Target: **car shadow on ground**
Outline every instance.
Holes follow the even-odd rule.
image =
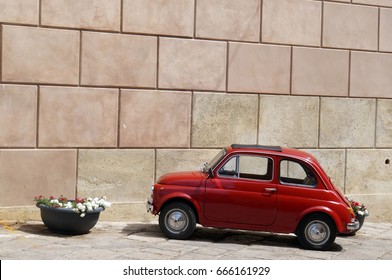
[[[187,241],[193,241],[211,243],[215,243],[245,245],[251,245],[270,246],[286,248],[295,248],[302,249],[301,245],[299,244],[298,239],[294,234],[278,234],[272,233],[251,231],[235,230],[210,228],[198,226],[192,236]],[[150,237],[152,238],[161,238],[165,240],[169,240],[160,230],[158,224],[144,223],[139,224],[130,224],[123,228],[122,233],[128,236],[135,235],[142,236],[146,238]],[[342,251],[343,247],[335,242],[327,251],[337,252]]]

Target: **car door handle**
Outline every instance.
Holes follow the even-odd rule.
[[[265,188],[265,191],[270,192],[276,192],[276,188]]]

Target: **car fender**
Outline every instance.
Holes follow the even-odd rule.
[[[168,203],[176,201],[185,201],[192,205],[195,209],[198,212],[196,213],[199,217],[201,214],[201,207],[198,202],[189,195],[185,193],[181,192],[175,192],[166,195],[160,199],[160,203],[157,207],[156,211],[157,213],[161,211],[164,206]]]
[[[322,206],[315,206],[306,209],[298,215],[297,223],[297,227],[298,226],[302,219],[306,216],[310,214],[317,213],[323,213],[327,215],[332,219],[335,224],[337,229],[340,233],[345,231],[345,227],[342,222],[337,213],[328,207]]]

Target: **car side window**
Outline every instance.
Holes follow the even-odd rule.
[[[222,176],[227,176],[238,177],[237,165],[238,157],[239,156],[237,156],[230,158],[226,163],[226,164],[221,167],[218,172],[219,175]]]
[[[247,179],[266,180],[272,180],[273,168],[273,160],[270,158],[259,156],[243,155],[239,155],[231,158],[219,169],[218,174],[220,176],[228,176]]]
[[[292,185],[296,185],[312,187],[317,186],[317,180],[315,175],[313,171],[308,167],[306,165],[292,160],[285,159],[280,161],[280,170],[279,172],[280,176],[279,178],[281,183],[286,184]]]

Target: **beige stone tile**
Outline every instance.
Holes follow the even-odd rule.
[[[259,130],[259,143],[263,145],[276,145],[294,147],[317,147],[318,135],[319,98],[315,97],[278,96],[260,95]]]
[[[380,10],[380,39],[379,37],[380,43],[379,50],[382,51],[387,51],[391,52],[392,50],[392,9],[388,9],[382,8]],[[391,2],[391,7],[392,5],[392,0]]]
[[[78,196],[106,196],[109,201],[114,202],[145,202],[151,190],[151,186],[154,182],[155,158],[155,152],[151,149],[134,150],[124,149],[101,149],[97,150],[93,149],[79,150],[78,173],[78,182],[77,186],[78,192]]]
[[[76,0],[41,0],[41,25],[89,29],[110,30],[120,30],[121,0],[113,0],[109,1],[105,0],[86,0],[82,1]]]
[[[10,23],[29,24],[38,24],[39,14],[39,0],[0,0],[0,22]]]
[[[153,221],[158,222],[158,217],[152,215],[146,211],[146,203],[147,197],[143,201],[139,202],[134,202],[112,203],[111,207],[106,209],[100,216],[100,221],[108,221],[121,222],[126,221],[126,223],[134,222],[138,223],[145,222],[151,222]]]
[[[3,35],[2,56],[2,80],[9,82],[53,83],[66,84],[77,84],[79,77],[79,41],[80,36],[78,31],[48,29],[17,26],[3,26],[2,35]]]
[[[219,149],[161,149],[157,150],[156,161],[156,181],[161,176],[168,173],[174,172],[194,170],[200,170],[203,164],[212,160],[219,151]]]
[[[375,7],[355,5],[351,5],[336,3],[332,3],[324,2],[323,46],[333,47],[372,50],[377,50],[378,38],[378,9]]]
[[[321,95],[344,96],[348,96],[349,62],[349,53],[348,51],[307,48],[293,48],[293,62],[292,85],[292,94],[311,95]]]
[[[364,4],[373,5],[385,6],[392,7],[392,0],[352,0],[352,3]]]
[[[258,104],[257,95],[237,94],[224,94],[202,93],[195,93],[193,99],[192,139],[192,147],[225,147],[233,143],[252,144],[257,143],[257,114]]]
[[[224,42],[217,42],[197,40],[188,40],[178,39],[160,38],[159,63],[159,88],[181,89],[216,90],[225,91],[226,77],[226,48],[227,44]]]
[[[74,199],[76,182],[76,150],[19,150],[13,149],[11,150],[0,150],[0,191],[2,194],[0,198],[0,206],[19,206],[34,205],[34,197],[38,195],[43,195],[48,196],[52,195],[57,196],[63,195]]]
[[[305,45],[316,46],[320,46],[321,36],[321,1],[295,0],[263,0],[262,31],[262,42],[283,43]]]
[[[39,147],[115,147],[117,143],[118,97],[118,90],[112,89],[78,88],[66,87],[42,87],[40,90],[39,133]]]
[[[377,112],[376,133],[376,147],[391,148],[392,146],[392,100],[378,100]]]
[[[35,147],[36,143],[37,104],[37,88],[33,86],[5,85],[0,85],[0,147]]]
[[[122,90],[121,95],[120,130],[120,147],[190,147],[191,97],[190,92],[152,91]]]
[[[369,99],[327,98],[321,98],[320,129],[320,147],[374,147],[375,131],[375,116],[376,104],[375,100]]]
[[[263,45],[236,43],[229,43],[228,74],[228,91],[241,92],[256,92],[279,93],[290,93],[290,74],[291,48],[284,46]]]
[[[157,37],[140,36],[117,34],[101,33],[83,32],[82,39],[82,63],[81,84],[86,85],[117,86],[142,87],[155,87],[156,83],[157,67]]]
[[[392,90],[392,81],[390,73],[392,72],[392,55],[390,54],[359,52],[352,52],[351,59],[351,75],[350,96],[359,97],[383,97],[390,98]]]
[[[124,0],[123,5],[123,30],[126,32],[171,35],[192,37],[194,30],[194,0]]]
[[[239,1],[235,0],[198,0],[196,6],[196,36],[198,37],[218,39],[227,39],[245,41],[254,41],[258,42],[260,38],[260,1],[258,0]]]
[[[14,206],[10,207],[0,207],[0,220],[17,221],[23,221],[40,220],[41,218],[39,209],[34,205],[35,206],[22,206],[18,207]]]
[[[392,150],[388,149],[384,150],[379,149],[375,150],[357,149],[355,150],[347,150],[347,173],[346,177],[347,193],[358,194],[392,194],[392,190],[389,183],[392,181],[392,163],[387,164],[386,161],[392,159]]]
[[[317,158],[320,164],[327,174],[331,179],[334,185],[339,188],[344,193],[345,181],[345,170],[346,166],[345,164],[346,158],[344,149],[309,149],[305,150]]]

